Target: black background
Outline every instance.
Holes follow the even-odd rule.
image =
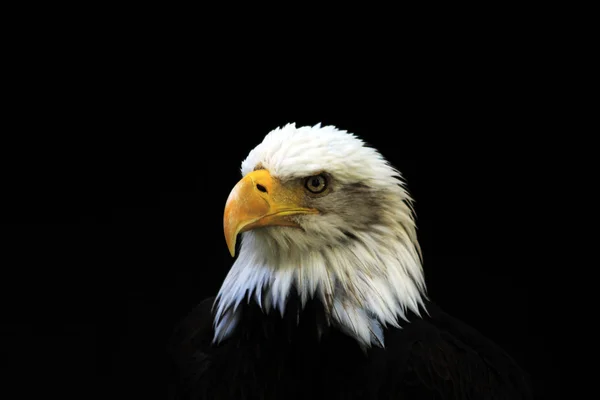
[[[101,31],[78,36],[78,29],[55,35],[35,34],[12,61],[14,86],[7,111],[12,117],[3,147],[2,256],[0,350],[10,373],[3,377],[26,395],[38,390],[69,395],[139,398],[165,398],[169,380],[164,345],[175,323],[202,299],[216,293],[232,261],[225,246],[221,219],[226,196],[239,178],[240,162],[267,132],[292,121],[299,125],[330,124],[357,134],[382,152],[404,175],[415,201],[418,229],[430,297],[450,313],[472,325],[506,349],[531,374],[540,393],[549,396],[553,373],[551,349],[543,313],[544,266],[537,262],[530,243],[535,234],[528,219],[527,195],[535,172],[535,153],[526,145],[535,130],[533,94],[538,76],[527,44],[507,50],[500,40],[489,38],[467,41],[438,37],[424,45],[401,41],[365,52],[336,54],[337,42],[286,52],[287,57],[253,54],[253,41],[218,44],[203,35],[197,43],[136,30],[109,39]]]

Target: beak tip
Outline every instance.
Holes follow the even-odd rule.
[[[226,243],[231,257],[235,257],[236,251],[236,237],[233,237],[233,239],[229,238],[226,238]]]

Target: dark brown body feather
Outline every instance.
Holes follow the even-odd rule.
[[[309,302],[301,313],[296,297],[291,295],[284,317],[277,312],[265,315],[255,303],[243,304],[243,317],[233,336],[219,345],[212,345],[213,330],[211,310],[213,299],[206,299],[187,317],[176,331],[170,349],[177,368],[177,381],[174,385],[173,399],[424,399],[527,399],[532,398],[526,375],[505,352],[471,328],[441,311],[434,304],[426,303],[430,314],[420,318],[412,314],[402,329],[391,328],[385,332],[385,349],[375,348],[363,352],[355,340],[333,328],[327,328],[322,308],[317,301]]]

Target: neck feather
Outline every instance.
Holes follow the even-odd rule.
[[[311,298],[317,298],[323,303],[329,323],[356,339],[362,347],[384,346],[383,329],[388,326],[400,327],[400,320],[405,320],[408,309],[420,316],[420,309],[425,309],[423,299],[426,295],[419,248],[412,219],[389,226],[371,226],[368,232],[357,232],[349,235],[346,241],[335,246],[325,246],[312,250],[289,245],[284,252],[274,248],[270,228],[243,233],[239,255],[226,278],[215,301],[216,312],[214,341],[218,343],[231,335],[239,322],[240,302],[254,299],[265,313],[275,312],[284,313],[289,293],[295,288],[303,306]]]

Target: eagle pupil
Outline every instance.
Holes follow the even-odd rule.
[[[313,178],[311,182],[311,185],[316,188],[318,188],[320,185],[320,180],[317,178]]]

